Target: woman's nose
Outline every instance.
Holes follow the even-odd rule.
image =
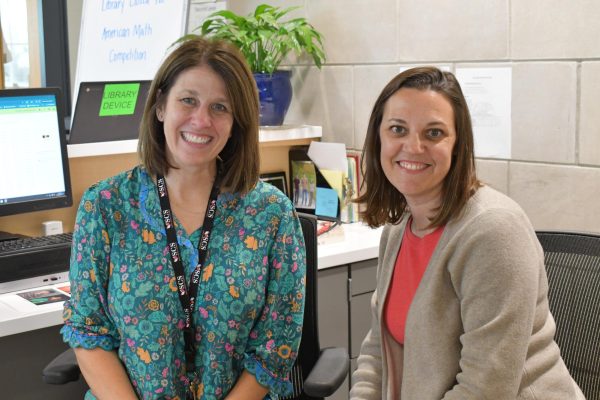
[[[405,151],[409,151],[413,153],[419,153],[423,151],[423,147],[421,139],[418,134],[409,134],[409,135],[405,137],[405,144],[404,142]]]
[[[211,122],[211,115],[208,106],[201,105],[195,109],[192,116],[194,123],[199,127],[210,126]]]

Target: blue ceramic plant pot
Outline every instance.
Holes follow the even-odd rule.
[[[283,70],[277,70],[273,74],[259,73],[254,73],[259,95],[260,105],[260,126],[277,126],[282,125],[291,101],[292,96],[291,75],[291,71]]]

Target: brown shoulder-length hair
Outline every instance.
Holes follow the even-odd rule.
[[[376,227],[387,223],[398,224],[407,210],[407,200],[387,179],[381,165],[380,155],[381,149],[380,129],[385,105],[392,95],[402,88],[410,88],[420,90],[432,90],[441,94],[450,102],[454,113],[456,137],[450,169],[443,183],[441,204],[430,222],[429,227],[437,227],[445,224],[451,219],[458,216],[468,200],[481,184],[476,177],[472,125],[467,104],[459,84],[452,73],[442,71],[434,67],[420,67],[407,70],[394,77],[384,88],[375,103],[371,114],[364,146],[361,167],[364,177],[361,187],[365,192],[354,201],[364,205],[360,215],[369,226]]]
[[[246,193],[257,184],[259,173],[259,147],[258,143],[259,109],[258,94],[254,78],[243,56],[235,46],[223,41],[197,37],[185,41],[169,54],[158,70],[150,88],[140,126],[138,152],[142,163],[149,173],[166,175],[169,169],[175,167],[167,160],[166,143],[162,122],[157,119],[156,110],[164,105],[170,90],[181,73],[187,69],[199,66],[210,66],[223,80],[231,107],[233,122],[231,135],[226,145],[219,155],[222,162],[222,189],[234,192]]]

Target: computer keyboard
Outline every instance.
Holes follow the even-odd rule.
[[[69,265],[72,237],[72,233],[63,233],[63,234],[35,237],[27,237],[10,240],[0,241],[0,283],[30,278],[69,270]]]
[[[35,237],[26,237],[10,240],[0,241],[0,256],[49,249],[60,247],[68,247],[70,248],[72,240],[72,232],[52,235]]]

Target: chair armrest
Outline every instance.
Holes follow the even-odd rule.
[[[73,381],[78,381],[80,374],[80,370],[73,349],[68,349],[59,355],[45,367],[42,373],[43,381],[48,384],[64,384]]]
[[[306,379],[304,383],[304,391],[308,396],[317,397],[327,397],[333,394],[340,386],[348,375],[349,365],[349,357],[346,348],[327,348],[322,350],[320,355],[315,365]]]

